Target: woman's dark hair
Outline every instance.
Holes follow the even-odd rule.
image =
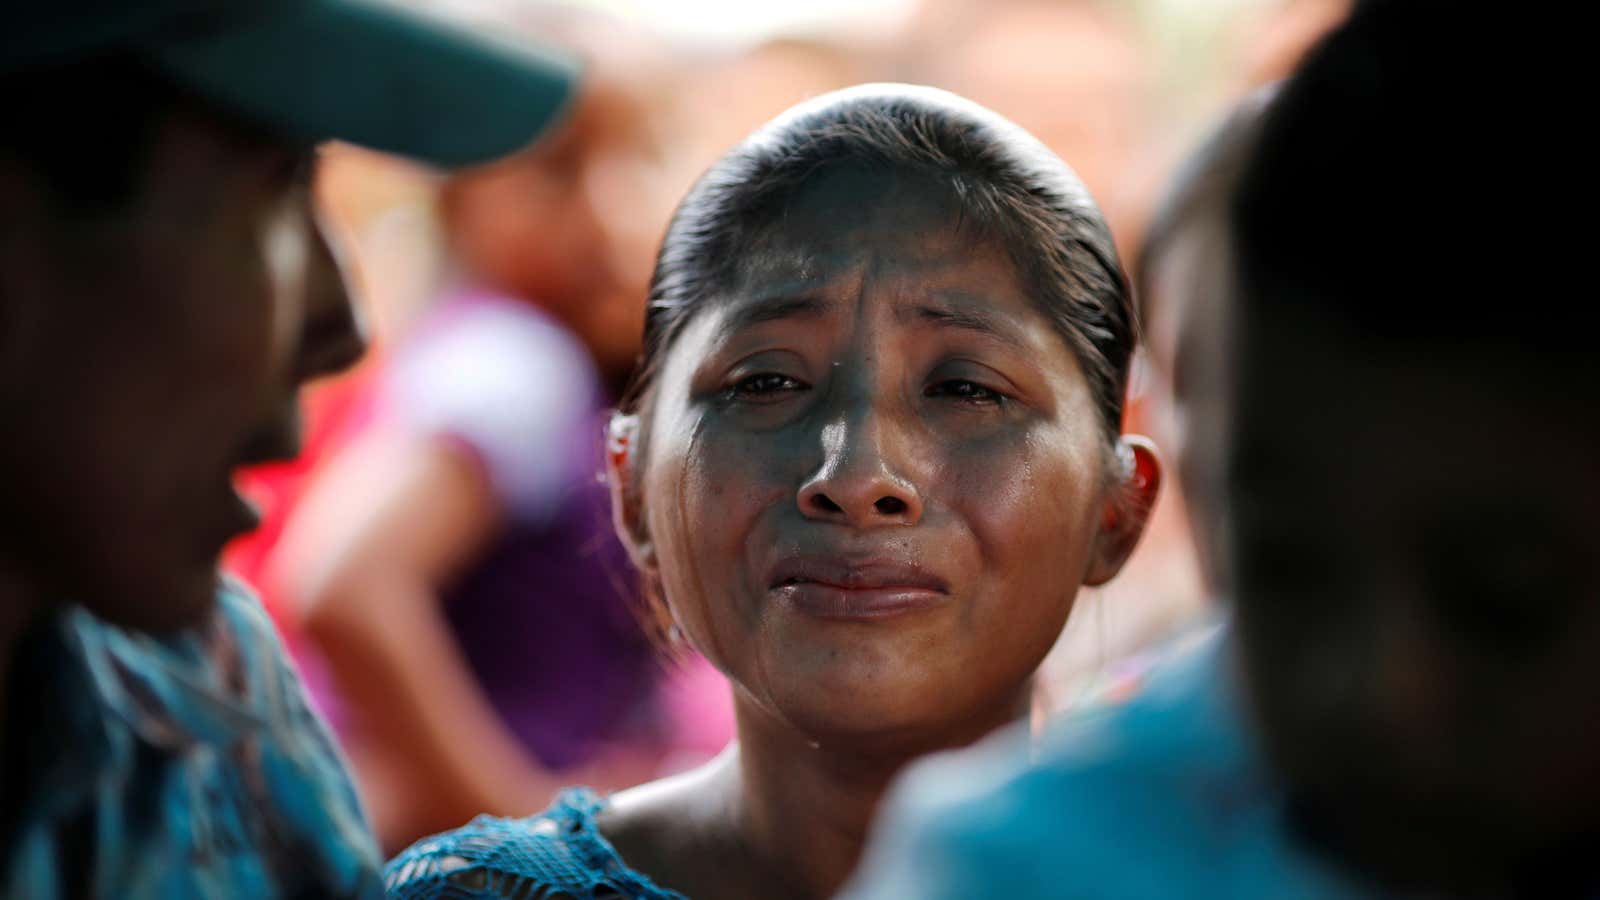
[[[663,240],[650,289],[641,362],[619,406],[624,413],[638,412],[650,392],[666,354],[695,313],[733,289],[748,251],[781,220],[787,204],[823,174],[840,171],[922,178],[948,191],[959,212],[960,226],[1004,245],[1028,292],[1074,351],[1089,381],[1108,436],[1119,434],[1136,324],[1128,287],[1106,223],[1075,173],[1040,142],[997,114],[943,91],[899,85],[867,85],[828,94],[790,110],[728,152],[694,185],[675,213]]]

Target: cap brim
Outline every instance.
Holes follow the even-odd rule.
[[[243,115],[296,138],[314,141],[337,139],[446,166],[470,165],[499,157],[526,146],[562,113],[573,93],[579,68],[575,60],[549,48],[526,47],[468,33],[390,6],[352,0],[285,3],[279,10],[216,30],[145,45],[152,57],[175,77],[199,93]]]

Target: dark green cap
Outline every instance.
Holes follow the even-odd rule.
[[[573,59],[552,49],[525,46],[471,33],[377,0],[57,0],[51,3],[29,3],[10,14],[0,42],[0,71],[69,62],[111,52],[131,52],[144,58],[188,88],[230,110],[293,137],[314,141],[337,139],[450,167],[487,161],[524,147],[558,116],[573,94],[578,67]]]

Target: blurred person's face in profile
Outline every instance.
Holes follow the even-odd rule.
[[[0,415],[8,432],[0,460],[5,473],[4,545],[49,601],[77,601],[115,623],[158,632],[192,624],[212,608],[218,550],[231,538],[254,527],[258,519],[232,486],[232,470],[245,463],[290,457],[297,452],[296,389],[300,382],[351,363],[362,347],[337,265],[314,217],[309,188],[312,151],[248,131],[186,101],[168,111],[154,129],[130,196],[104,210],[66,210],[20,165],[4,164],[8,229],[3,246],[5,318]]]
[[[1591,410],[1573,403],[1568,390],[1593,376],[1592,368],[1564,382],[1548,358],[1507,358],[1504,349],[1399,346],[1352,338],[1337,325],[1308,319],[1280,324],[1252,322],[1242,336],[1232,465],[1238,616],[1255,703],[1269,748],[1297,792],[1303,824],[1316,840],[1398,882],[1447,878],[1459,889],[1498,895],[1506,877],[1560,878],[1560,854],[1593,839],[1600,819],[1600,533],[1600,449]],[[1546,872],[1516,872],[1532,860],[1549,864]]]
[[[747,252],[730,293],[695,316],[669,351],[640,430],[646,460],[638,477],[642,511],[623,511],[625,532],[649,536],[640,555],[655,572],[689,640],[731,678],[741,703],[815,739],[968,740],[1020,712],[1033,672],[1056,640],[1081,586],[1113,576],[1132,544],[1111,538],[1106,506],[1114,478],[1104,423],[1073,351],[1030,298],[1004,247],[953,230],[957,212],[941,191],[915,178],[833,172],[806,186],[786,207],[785,216]],[[1141,445],[1140,465],[1154,465]]]
[[[568,121],[527,151],[461,176],[448,189],[444,200],[451,244],[473,274],[541,306],[578,332],[605,369],[629,366],[638,353],[648,276],[655,247],[670,211],[665,185],[661,183],[662,147],[644,98],[620,77],[603,75],[585,83]]]
[[[1223,535],[1224,432],[1216,425],[1224,420],[1227,405],[1226,298],[1230,283],[1220,216],[1196,214],[1176,231],[1148,266],[1148,279],[1144,285],[1143,326],[1151,374],[1150,401],[1154,409],[1152,437],[1177,462],[1179,478],[1206,582],[1213,589],[1223,588],[1226,566]]]

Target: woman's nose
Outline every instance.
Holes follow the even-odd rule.
[[[914,525],[921,519],[923,504],[918,490],[892,463],[887,452],[885,426],[879,415],[869,414],[855,419],[831,423],[822,429],[824,460],[819,470],[800,487],[797,498],[801,513],[809,519],[834,522],[860,528],[882,525]]]

